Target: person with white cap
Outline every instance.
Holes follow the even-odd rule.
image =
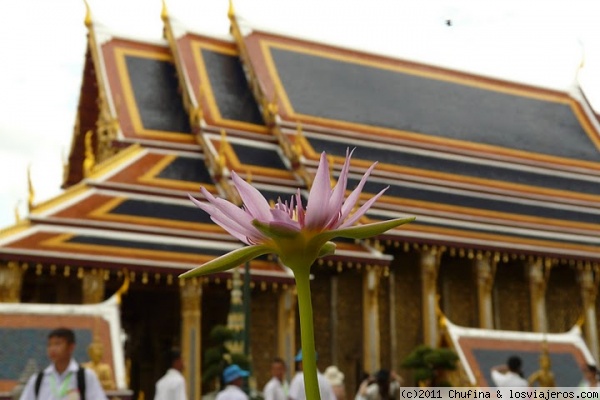
[[[306,400],[306,395],[304,383],[304,377],[302,369],[302,349],[297,354],[295,358],[297,368],[297,372],[290,385],[289,396],[288,394],[289,400]],[[317,370],[317,376],[321,400],[337,400],[331,385],[325,376]]]
[[[219,392],[215,400],[249,400],[248,396],[241,388],[243,384],[243,378],[248,377],[250,372],[241,369],[237,364],[232,364],[225,368],[222,374],[223,381],[226,386],[221,392]]]
[[[345,385],[344,381],[345,377],[344,373],[340,371],[338,367],[333,365],[326,368],[324,375],[327,379],[331,385],[337,400],[346,400],[346,396]]]

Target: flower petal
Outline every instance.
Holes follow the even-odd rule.
[[[190,199],[200,208],[211,215],[211,219],[230,233],[237,238],[248,244],[251,244],[246,240],[239,237],[250,238],[252,243],[256,243],[263,237],[260,233],[252,224],[253,218],[247,213],[235,205],[223,199],[215,197],[202,186],[201,191],[204,196],[211,204],[201,202],[189,195]]]
[[[299,223],[291,218],[288,212],[280,209],[271,209],[272,217],[272,222],[270,222],[270,225],[285,226],[292,230],[299,231],[302,229]]]
[[[337,182],[333,190],[328,206],[329,219],[325,225],[329,228],[336,228],[339,224],[341,216],[340,210],[341,210],[346,192],[347,181],[349,170],[351,157],[354,150],[350,152],[347,148],[346,154],[346,158]]]
[[[189,278],[228,270],[236,267],[244,263],[260,256],[271,252],[272,250],[269,246],[263,245],[255,245],[253,246],[247,246],[234,250],[202,265],[179,275],[179,278]]]
[[[380,191],[379,193],[371,198],[366,202],[353,214],[343,222],[340,226],[340,228],[344,228],[352,225],[366,213],[370,208],[379,198],[389,187],[389,186]]]
[[[266,223],[271,218],[270,210],[271,208],[268,202],[258,190],[239,177],[236,173],[232,171],[232,178],[235,186],[243,202],[246,209],[253,218],[251,219],[259,219]]]
[[[305,227],[305,211],[303,207],[302,200],[301,192],[299,188],[298,188],[295,196],[296,198],[296,214],[297,220],[301,227]]]
[[[365,173],[357,186],[348,197],[342,206],[340,221],[342,224],[350,214],[355,205],[358,200],[364,186],[368,177],[377,164],[377,161],[369,167],[369,168]]]
[[[312,230],[320,230],[325,226],[330,214],[326,205],[328,205],[331,194],[331,185],[329,173],[329,166],[325,152],[321,154],[320,162],[310,192],[306,208],[305,221],[305,227]]]

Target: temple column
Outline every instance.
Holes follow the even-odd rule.
[[[489,256],[478,256],[475,260],[475,265],[477,277],[478,304],[479,318],[479,327],[483,329],[493,329],[493,311],[492,292],[496,267],[496,261]]]
[[[105,284],[104,275],[102,270],[92,269],[94,270],[84,271],[82,278],[82,282],[83,304],[96,304],[101,302],[104,300],[105,290]]]
[[[363,333],[364,343],[363,347],[364,371],[377,371],[380,367],[380,335],[379,304],[378,300],[380,272],[376,269],[367,267],[367,271],[363,275]]]
[[[284,288],[280,294],[278,300],[278,355],[283,358],[288,366],[287,373],[290,374],[293,372],[294,359],[296,350],[296,339],[295,335],[296,329],[296,298],[295,286]]]
[[[5,265],[0,263],[0,302],[13,303],[19,303],[21,300],[21,293],[23,274],[23,269],[19,266],[17,262],[11,261]]]
[[[186,279],[180,281],[181,315],[182,326],[181,327],[181,348],[182,356],[185,366],[184,374],[187,384],[188,398],[193,399],[201,399],[201,298],[202,292],[201,283],[196,279]]]
[[[436,247],[422,249],[420,261],[422,287],[422,296],[424,339],[424,344],[433,348],[438,347],[439,335],[437,309],[437,280],[441,256],[441,251]]]
[[[533,331],[538,332],[547,332],[548,328],[547,324],[546,307],[545,297],[549,267],[546,269],[541,259],[537,259],[529,263],[528,267],[528,271],[530,287],[530,298],[532,314],[532,323]]]
[[[588,263],[579,269],[579,277],[581,288],[583,306],[585,319],[584,330],[585,339],[595,360],[598,361],[599,353],[597,323],[596,309],[595,306],[598,288],[598,284],[600,279],[599,272],[597,267],[593,269],[591,265]]]
[[[392,370],[398,371],[400,367],[400,363],[398,359],[398,351],[399,353],[397,334],[397,324],[396,311],[397,313],[396,304],[396,292],[395,273],[390,270],[388,280],[389,278],[389,318],[390,324],[389,328],[390,334],[390,346],[391,356],[390,361]]]

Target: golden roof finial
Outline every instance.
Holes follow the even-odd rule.
[[[296,134],[294,139],[294,143],[292,147],[292,151],[293,151],[295,157],[299,158],[302,154],[302,144],[303,136],[302,123],[298,121],[297,125]]]
[[[235,16],[235,12],[233,2],[233,0],[229,0],[229,6],[227,15],[230,20],[233,20]]]
[[[218,153],[218,157],[217,161],[220,171],[222,171],[226,166],[226,152],[227,142],[226,133],[225,129],[221,129],[221,139]]]
[[[35,198],[35,193],[32,181],[31,174],[31,164],[29,164],[27,169],[27,173],[28,193],[28,208],[30,212],[32,210],[34,206],[33,206]]]
[[[85,135],[85,155],[83,163],[83,176],[88,177],[91,173],[95,165],[95,158],[92,140],[93,134],[92,130],[88,130]]]
[[[273,98],[268,104],[268,110],[271,115],[274,116],[278,114],[278,91],[276,86],[275,88]]]
[[[19,209],[19,203],[21,202],[17,202],[17,203],[14,208],[15,222],[15,224],[19,224],[21,221],[21,219]]]
[[[169,16],[168,13],[167,5],[166,4],[166,0],[162,0],[161,18],[163,22],[166,22]]]
[[[583,312],[578,318],[576,322],[575,321],[575,326],[582,328],[585,321],[585,315]]]
[[[202,105],[201,100],[202,102],[202,86],[201,82],[198,86],[198,90],[197,105],[196,107],[191,107],[190,116],[190,120],[192,121],[192,125],[195,126],[199,127],[202,125],[203,115]]]
[[[86,13],[84,21],[84,25],[88,28],[90,28],[92,26],[93,22],[92,18],[91,11],[89,4],[87,0],[84,0],[85,7],[86,9]]]
[[[122,284],[115,294],[117,297],[117,301],[120,305],[121,304],[122,298],[122,296],[128,292],[130,283],[130,277],[128,272],[126,269],[123,271],[123,275],[124,279]]]

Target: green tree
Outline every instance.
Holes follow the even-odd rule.
[[[221,386],[221,378],[223,370],[230,364],[238,364],[242,369],[249,370],[250,364],[248,357],[240,353],[231,353],[227,346],[227,342],[235,339],[235,332],[223,325],[215,325],[211,331],[209,336],[212,345],[204,351],[203,368],[202,380],[204,384],[209,386],[211,390],[218,390]]]
[[[459,358],[453,350],[445,348],[434,348],[424,345],[420,345],[413,350],[405,359],[402,364],[403,367],[413,370],[414,378],[417,383],[429,386],[450,386],[450,384],[445,378],[445,371],[456,369],[456,362]]]

